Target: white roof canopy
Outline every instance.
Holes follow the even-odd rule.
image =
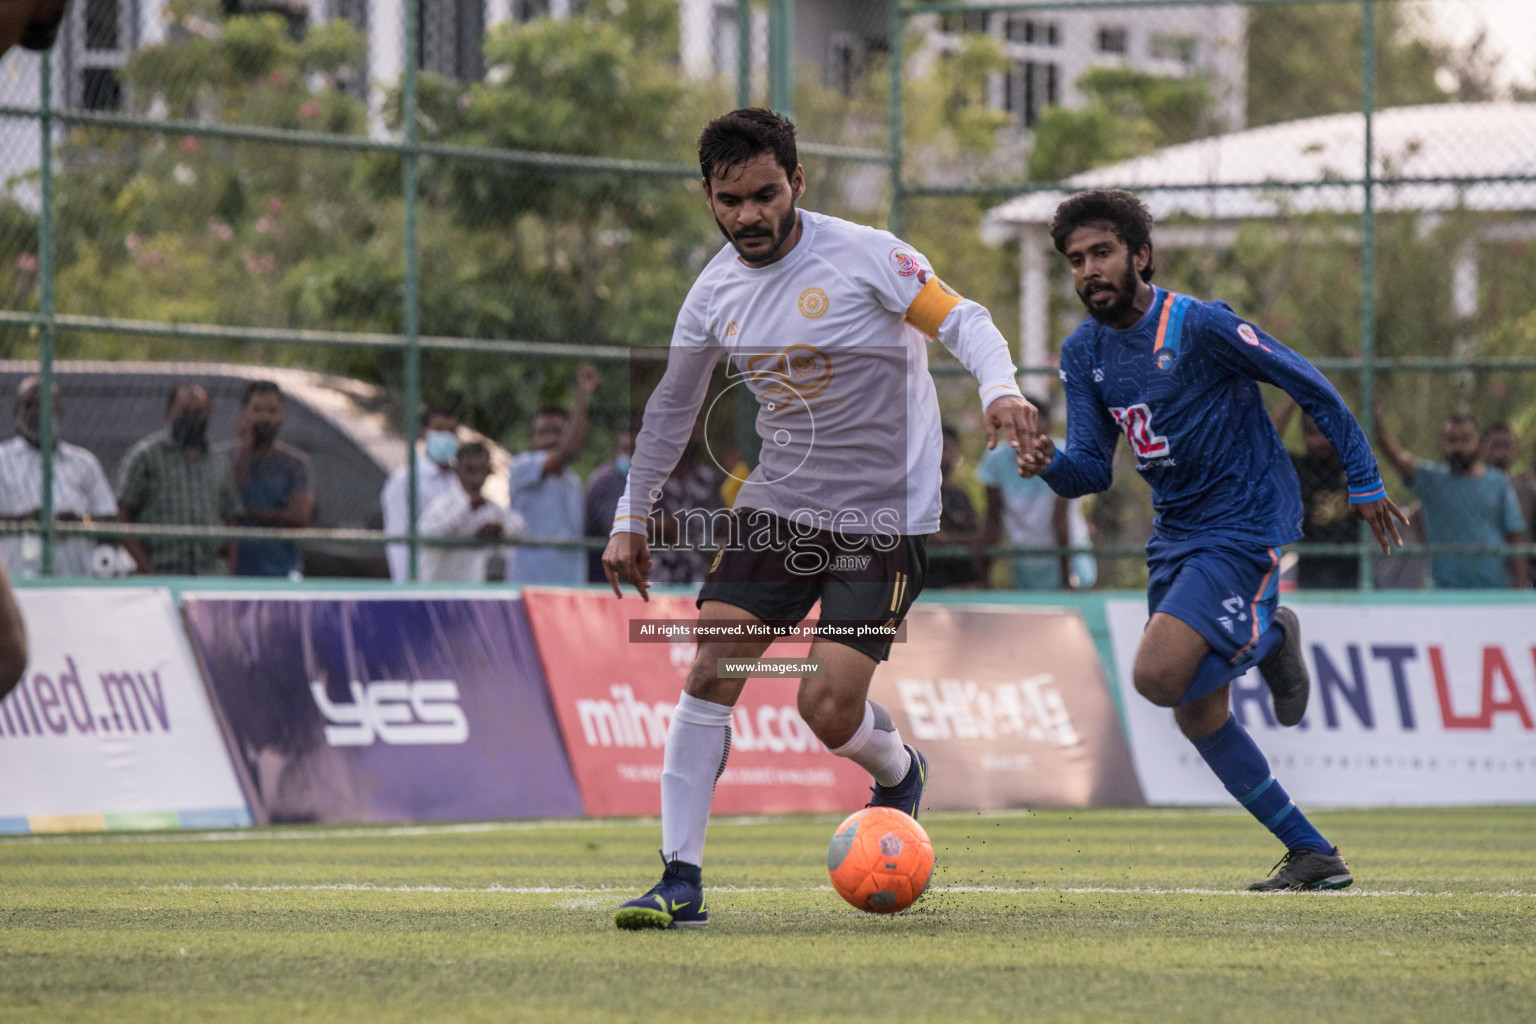
[[[1147,190],[1140,196],[1159,220],[1181,215],[1223,221],[1273,217],[1305,212],[1360,213],[1363,209],[1364,187],[1330,183],[1363,178],[1365,118],[1356,112],[1281,123],[1177,145],[1135,159],[1087,171],[1066,180],[1074,191],[1105,187]],[[1374,205],[1381,211],[1447,212],[1454,209],[1493,211],[1536,211],[1536,103],[1432,104],[1380,110],[1373,118],[1374,175],[1389,182],[1375,188]],[[1056,207],[1069,193],[1052,191],[1023,194],[990,210],[982,223],[983,239],[996,245],[1031,225],[1048,225]],[[1401,178],[1504,179],[1474,183],[1389,184]],[[1534,180],[1519,182],[1506,180],[1520,175]]]
[[[1202,227],[1159,227],[1156,236],[1162,245],[1230,246],[1239,221],[1317,213],[1362,214],[1364,206],[1365,115],[1353,112],[1276,124],[1169,147],[1134,159],[1084,172],[1065,180],[1070,189],[1025,193],[990,210],[983,219],[980,237],[990,245],[1018,237],[1021,252],[1020,361],[1027,367],[1047,365],[1047,267],[1054,254],[1046,230],[1058,205],[1070,194],[1096,188],[1122,188],[1137,192],[1159,222],[1190,217]],[[1459,210],[1509,214],[1536,211],[1536,103],[1445,104],[1383,109],[1373,116],[1374,207],[1377,211],[1437,215]],[[1459,256],[1457,312],[1475,307],[1476,254],[1470,248]],[[1479,230],[1482,237],[1531,237],[1534,222],[1506,217]]]

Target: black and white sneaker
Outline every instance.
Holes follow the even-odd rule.
[[[1294,612],[1285,607],[1279,607],[1275,615],[1273,626],[1280,629],[1284,637],[1282,644],[1257,666],[1271,692],[1276,717],[1280,725],[1288,727],[1297,725],[1303,718],[1307,707],[1310,689],[1310,678],[1302,653],[1299,623]]]
[[[1343,889],[1351,885],[1353,880],[1346,862],[1340,855],[1337,846],[1328,855],[1309,849],[1292,849],[1276,864],[1270,877],[1253,883],[1246,888],[1251,891],[1325,890]]]

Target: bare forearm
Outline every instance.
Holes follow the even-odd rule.
[[[15,685],[24,673],[28,657],[28,648],[25,628],[18,604],[4,571],[0,567],[0,698],[4,697]]]

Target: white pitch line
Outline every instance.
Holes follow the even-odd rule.
[[[346,892],[532,895],[609,895],[631,892],[629,887],[547,886],[522,887],[494,885],[483,887],[430,886],[393,886],[368,883],[336,883],[255,885],[228,883],[219,885],[198,885],[184,884],[138,887],[140,891]],[[1062,894],[1263,896],[1270,894],[1224,889],[1137,887],[1037,887],[947,886],[928,889],[928,895],[949,894],[1036,895]],[[1328,893],[1333,896],[1354,898],[1492,896],[1496,898],[1531,897],[1536,894],[1517,890],[1486,893],[1429,892],[1416,890],[1372,890],[1352,889]],[[711,893],[768,894],[833,891],[830,885],[768,887],[746,886],[709,886]]]

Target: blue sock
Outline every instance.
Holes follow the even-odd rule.
[[[1193,741],[1193,745],[1231,794],[1289,849],[1304,848],[1327,854],[1334,848],[1311,824],[1271,774],[1267,760],[1244,728],[1230,716],[1225,725],[1209,736]]]
[[[1285,639],[1279,628],[1272,626],[1265,630],[1237,666],[1213,652],[1209,652],[1200,662],[1184,693],[1178,703],[1184,705],[1207,696],[1274,652]]]

